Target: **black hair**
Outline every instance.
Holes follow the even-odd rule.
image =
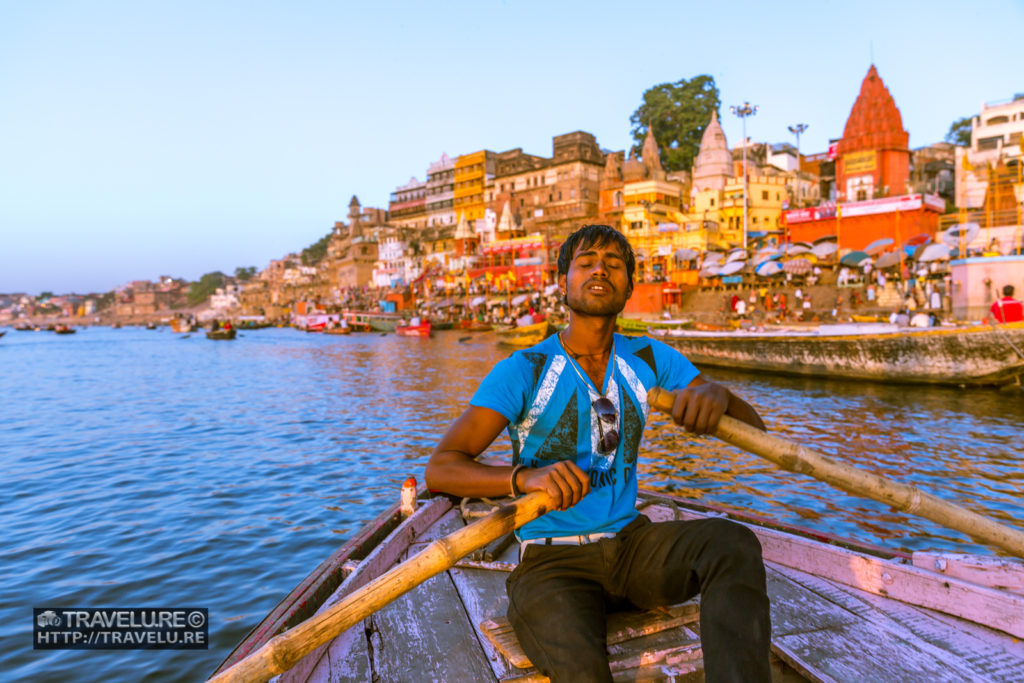
[[[610,226],[598,224],[590,224],[582,226],[570,235],[560,247],[557,264],[559,276],[567,275],[573,255],[580,247],[586,249],[595,245],[599,246],[609,243],[619,246],[626,265],[628,280],[632,284],[636,265],[634,252],[628,240],[622,233]]]
[[[1015,289],[1014,289],[1013,285],[1005,285],[1003,288],[1003,295],[1006,297],[1012,297],[1014,293]],[[561,264],[561,255],[558,263]]]

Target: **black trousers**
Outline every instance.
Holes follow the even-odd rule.
[[[641,515],[613,538],[581,545],[526,545],[521,562],[507,580],[509,600],[508,617],[524,651],[541,672],[555,681],[611,681],[606,646],[606,615],[610,611],[671,605],[701,594],[701,631],[706,681],[769,681],[770,620],[761,547],[755,535],[743,525],[721,519],[653,523]]]

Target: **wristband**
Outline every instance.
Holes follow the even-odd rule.
[[[523,494],[522,493],[517,486],[516,481],[516,477],[519,471],[526,466],[522,464],[517,464],[519,465],[514,466],[511,474],[510,481],[511,497],[517,497]]]

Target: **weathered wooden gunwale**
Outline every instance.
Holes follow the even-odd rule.
[[[1024,665],[1024,644],[1006,633],[1024,633],[1024,590],[1024,565],[1017,561],[985,556],[899,553],[864,547],[819,534],[799,534],[786,525],[763,526],[732,510],[729,515],[751,526],[764,548],[772,608],[774,673],[786,680],[1018,680]],[[278,679],[282,682],[357,680],[543,680],[531,669],[517,669],[481,631],[481,623],[503,620],[507,604],[504,588],[505,570],[517,563],[517,545],[511,544],[493,563],[458,565],[426,582],[311,654]],[[385,511],[321,565],[266,618],[217,670],[222,670],[291,625],[334,602],[415,553],[427,543],[465,525],[461,510],[446,498],[434,498],[403,522],[396,506]],[[673,671],[679,680],[696,680],[702,675],[698,647],[681,630],[656,637],[647,632],[611,648],[615,680],[663,680]],[[694,518],[724,514],[675,497],[641,492],[641,511],[653,519]],[[331,585],[338,587],[326,601],[322,596]],[[1002,631],[966,620],[988,622]]]
[[[926,329],[874,334],[819,335],[808,333],[783,333],[765,334],[740,332],[724,333],[686,332],[659,337],[681,351],[694,365],[736,368],[771,373],[906,383],[981,386],[1010,384],[1024,374],[1024,322],[1005,325]]]

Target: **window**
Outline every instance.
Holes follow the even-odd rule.
[[[1001,136],[994,136],[996,137],[982,138],[978,140],[977,148],[979,151],[984,150],[993,150],[998,148],[1001,140]]]
[[[617,207],[621,207],[623,204],[623,196],[622,192],[616,192],[614,196],[613,206]]]
[[[781,199],[780,194],[779,192],[776,192],[776,199],[777,201]]]
[[[576,192],[575,188],[570,188],[570,198],[572,199],[576,197]]]
[[[635,221],[630,223],[630,228],[633,230],[639,230],[643,227],[643,223]]]
[[[763,190],[765,191],[762,191],[762,200],[768,200],[769,198],[769,193],[767,190]]]
[[[861,189],[857,191],[857,201],[862,201],[868,199],[866,190]]]

